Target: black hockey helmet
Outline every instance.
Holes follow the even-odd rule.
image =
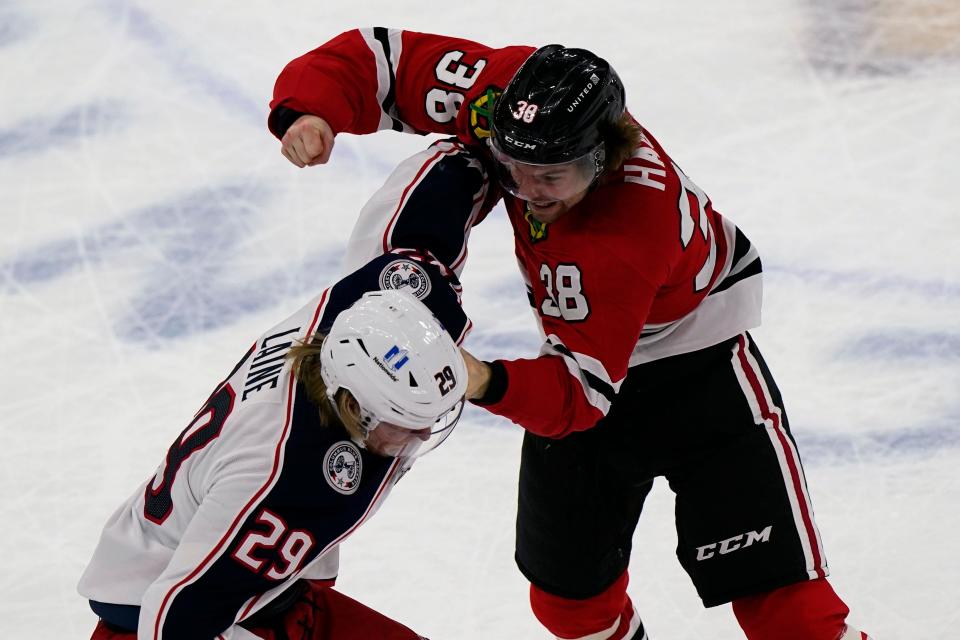
[[[620,78],[607,61],[584,49],[569,48],[554,44],[537,49],[521,66],[497,100],[492,121],[493,142],[505,154],[519,161],[535,164],[556,164],[571,161],[595,150],[602,143],[604,125],[616,122],[625,111],[625,92]]]

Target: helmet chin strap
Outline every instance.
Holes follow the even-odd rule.
[[[601,142],[596,149],[594,153],[594,158],[596,170],[594,180],[600,176],[603,171],[606,157],[605,148],[605,143]]]
[[[604,166],[606,157],[605,147],[605,143],[601,142],[595,150],[594,153],[594,161],[595,169],[593,178],[588,186],[588,190],[592,190],[597,184],[604,170]]]
[[[604,172],[604,166],[606,157],[605,150],[605,143],[601,142],[596,149],[594,153],[594,165],[595,169],[593,178],[585,191],[591,192],[598,186],[600,178]]]

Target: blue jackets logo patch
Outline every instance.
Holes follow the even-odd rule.
[[[401,259],[390,263],[381,272],[379,280],[381,289],[405,290],[422,300],[431,292],[431,282],[429,276],[421,266],[412,260]]]
[[[361,479],[362,469],[362,460],[360,451],[356,445],[348,441],[342,441],[333,444],[328,450],[324,458],[324,474],[327,481],[334,490],[345,495],[350,495],[356,492]]]

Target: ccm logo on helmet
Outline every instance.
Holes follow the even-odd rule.
[[[503,135],[505,141],[514,146],[523,149],[528,149],[533,150],[539,145],[533,144],[518,140],[508,135]]]
[[[772,531],[772,524],[759,532],[753,531],[735,536],[721,541],[717,543],[713,543],[703,546],[697,548],[697,561],[703,561],[712,558],[718,553],[721,555],[725,555],[743,548],[747,548],[756,542],[768,542]]]

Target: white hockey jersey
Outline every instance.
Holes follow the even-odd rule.
[[[369,290],[404,287],[420,296],[458,343],[469,326],[454,289],[459,283],[444,277],[436,267],[390,253],[374,259],[259,337],[174,442],[157,470],[108,520],[93,557],[77,588],[82,595],[125,620],[135,619],[139,639],[234,639],[252,637],[236,623],[248,618],[301,578],[334,580],[338,572],[338,545],[376,511],[411,461],[374,455],[352,443],[342,427],[322,427],[316,407],[293,376],[287,354],[292,345],[319,330],[326,332],[336,315]],[[399,269],[410,276],[401,280],[389,277]]]

